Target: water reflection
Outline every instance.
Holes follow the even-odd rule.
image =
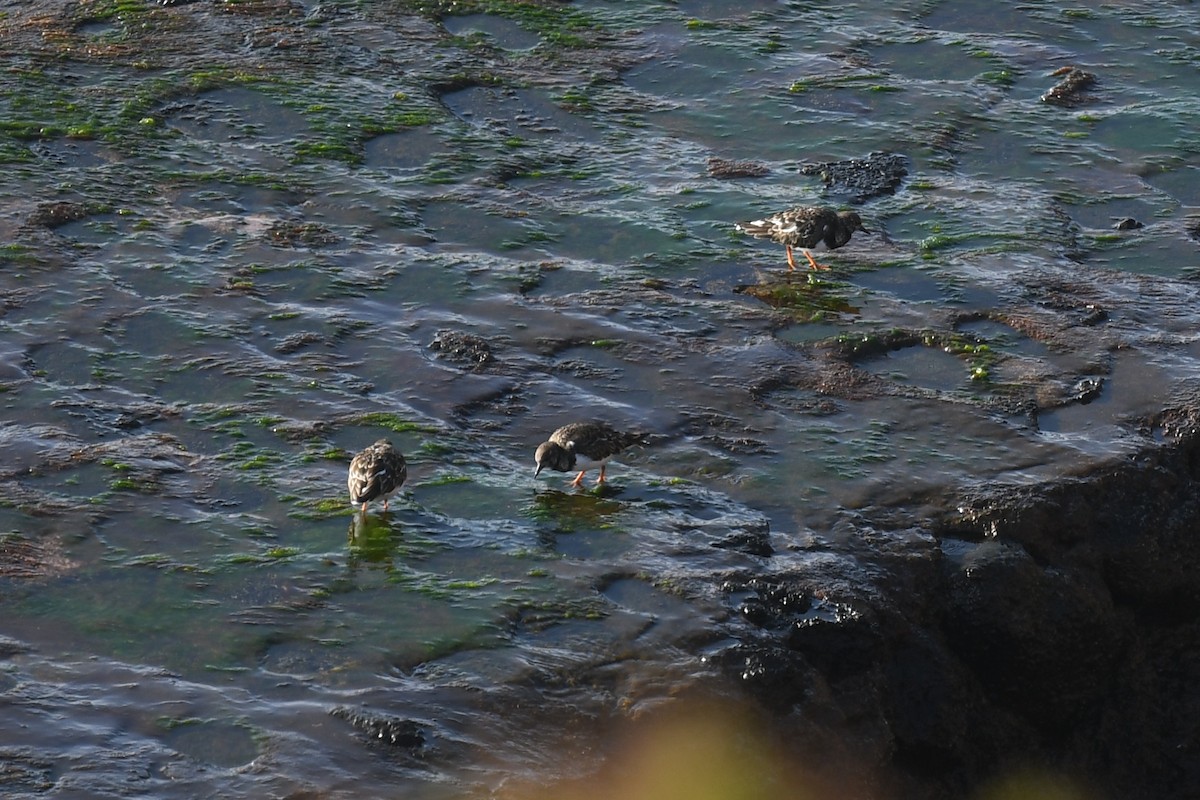
[[[348,565],[352,568],[360,564],[387,567],[393,566],[396,555],[397,540],[401,535],[398,523],[393,522],[391,511],[377,511],[373,513],[365,513],[360,509],[353,513],[347,535],[349,558]]]
[[[526,515],[539,522],[549,524],[555,533],[571,533],[583,530],[599,530],[614,527],[615,517],[623,508],[623,504],[615,500],[624,492],[619,486],[607,482],[584,491],[566,490],[545,490],[537,492],[531,505],[525,509]]]

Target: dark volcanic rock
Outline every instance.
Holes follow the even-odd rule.
[[[31,225],[54,229],[66,224],[86,218],[90,213],[85,205],[74,202],[61,201],[41,204],[30,216],[29,223]]]
[[[329,344],[328,339],[320,333],[308,331],[291,334],[285,337],[276,344],[275,348],[276,352],[286,355],[291,354],[311,344]]]
[[[885,152],[874,152],[865,157],[834,162],[824,162],[802,165],[801,174],[819,176],[825,184],[826,192],[846,196],[851,202],[860,203],[870,198],[894,193],[908,173],[908,159],[900,154]]]
[[[1185,222],[1184,228],[1189,237],[1195,241],[1200,242],[1200,217],[1189,217]]]
[[[710,157],[707,163],[708,174],[712,177],[723,179],[728,179],[746,177],[761,177],[769,174],[769,169],[764,165],[758,162],[744,160],[740,161],[730,160],[718,157]]]
[[[758,529],[737,532],[714,543],[714,547],[734,550],[750,555],[765,557],[772,555],[774,551],[770,544],[769,537],[769,530],[764,526]]]
[[[1075,67],[1065,67],[1056,71],[1054,75],[1062,75],[1061,81],[1041,96],[1043,102],[1049,103],[1066,107],[1073,107],[1088,102],[1091,98],[1084,92],[1096,84],[1096,75]]]
[[[359,709],[340,707],[329,712],[334,716],[345,720],[370,739],[383,744],[417,750],[425,744],[425,738],[420,725],[414,721]]]
[[[876,540],[870,567],[857,575],[822,556],[801,571],[776,573],[722,586],[737,610],[731,626],[738,642],[714,660],[780,721],[780,735],[807,752],[821,738],[836,738],[858,748],[858,758],[897,770],[901,797],[963,797],[995,775],[1034,762],[1068,774],[1090,775],[1120,797],[1187,799],[1200,779],[1200,747],[1200,718],[1200,564],[1200,437],[1194,424],[1171,424],[1184,438],[1089,474],[1034,486],[990,488],[948,505],[959,510],[933,524],[936,546],[881,560]]]
[[[428,347],[447,360],[467,367],[481,367],[493,361],[492,347],[487,340],[478,335],[458,331],[440,330]]]
[[[274,245],[281,247],[295,248],[302,247],[316,247],[336,243],[341,238],[320,223],[306,222],[276,221],[266,233],[268,240]]]
[[[943,630],[951,648],[979,681],[992,702],[1017,713],[1043,733],[1064,732],[1083,722],[1103,699],[1111,680],[1114,663],[1127,635],[1108,591],[1098,575],[1087,571],[1043,569],[1019,546],[988,542],[978,547],[968,562],[950,571],[945,599]]]

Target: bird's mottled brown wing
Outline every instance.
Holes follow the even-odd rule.
[[[356,455],[350,465],[347,484],[352,502],[357,503],[367,502],[394,491],[402,485],[406,479],[406,463],[403,456],[383,439]]]

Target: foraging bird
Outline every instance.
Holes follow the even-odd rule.
[[[790,272],[795,269],[792,247],[800,247],[808,259],[811,269],[830,269],[814,260],[807,248],[812,248],[822,241],[831,250],[848,244],[854,231],[870,232],[863,225],[858,213],[850,211],[836,212],[832,209],[824,207],[797,207],[757,220],[735,224],[736,229],[754,237],[767,239],[785,245]]]
[[[595,485],[602,485],[605,481],[605,474],[607,461],[633,444],[643,442],[645,438],[643,434],[618,431],[604,423],[592,422],[578,422],[565,425],[552,432],[548,440],[537,448],[535,458],[537,466],[535,477],[545,468],[566,472],[581,468],[571,485],[580,488],[587,470],[599,465],[600,473]]]
[[[383,498],[383,509],[387,511],[389,496],[405,482],[407,475],[406,461],[401,453],[395,449],[387,439],[381,439],[359,453],[350,462],[347,485],[352,503],[361,504],[361,509],[365,514],[369,502],[379,498]]]

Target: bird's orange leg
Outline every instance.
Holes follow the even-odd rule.
[[[789,271],[792,271],[796,269],[793,257],[792,247],[789,245],[785,245],[787,259],[789,267]],[[811,261],[811,255],[810,258]]]
[[[361,506],[361,511],[364,515],[366,513],[368,504],[367,502],[363,502]]]
[[[830,270],[829,266],[821,264],[815,261],[809,251],[803,250],[804,253],[810,263],[810,268],[814,270]]]
[[[605,475],[606,465],[602,464],[600,468],[600,471],[598,479],[595,484],[599,486],[605,483]]]
[[[580,471],[570,485],[577,488],[581,486],[583,482],[583,478],[586,471],[587,470]]]

